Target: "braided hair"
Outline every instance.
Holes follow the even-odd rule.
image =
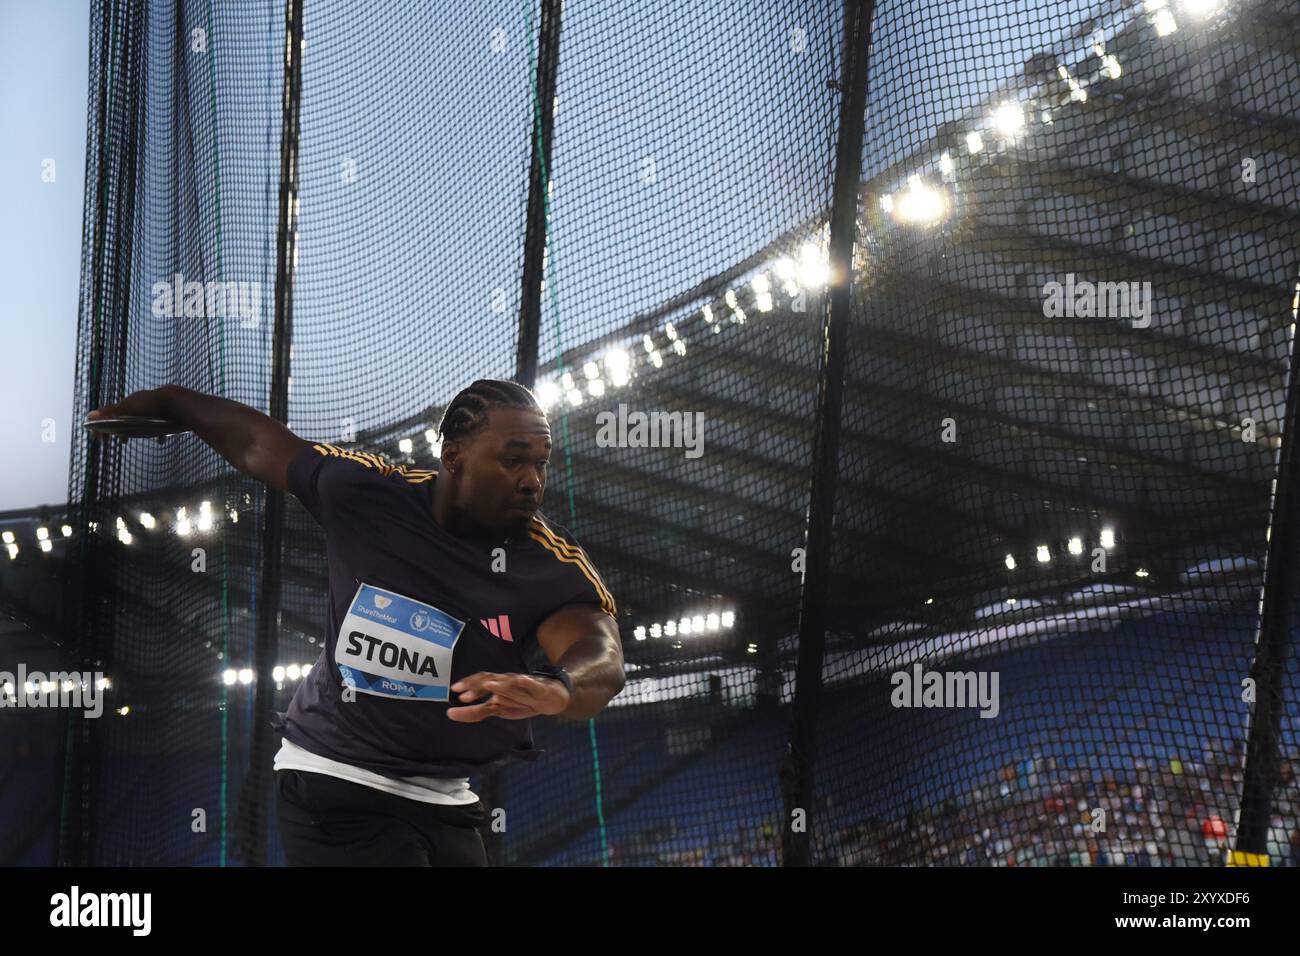
[[[465,440],[473,437],[486,426],[489,410],[494,407],[504,407],[544,413],[532,392],[520,383],[504,380],[482,379],[477,380],[457,394],[445,411],[438,429],[443,442]]]

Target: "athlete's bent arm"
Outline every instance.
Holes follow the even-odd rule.
[[[156,389],[134,392],[119,402],[91,412],[91,418],[124,415],[141,415],[167,418],[192,431],[239,471],[282,491],[287,491],[287,472],[289,464],[299,452],[311,444],[294,435],[283,423],[246,405],[216,396],[208,395],[176,385],[166,385]]]
[[[537,640],[551,663],[561,665],[569,674],[574,688],[571,696],[558,679],[517,673],[505,674],[480,672],[461,679],[449,688],[465,705],[447,710],[447,718],[459,722],[472,722],[494,716],[509,719],[522,719],[546,714],[581,720],[596,716],[625,685],[623,654],[617,624],[612,617],[593,605],[577,604],[563,607],[538,625]],[[484,694],[492,695],[480,704],[468,704]]]
[[[561,665],[569,674],[573,684],[572,703],[560,716],[577,720],[595,717],[625,686],[624,660],[617,624],[611,616],[593,605],[579,604],[564,607],[552,614],[537,627],[537,639],[551,663]]]

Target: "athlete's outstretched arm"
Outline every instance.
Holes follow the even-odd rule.
[[[119,402],[93,411],[90,418],[124,415],[139,415],[167,418],[191,430],[202,440],[239,470],[282,491],[287,491],[287,469],[295,454],[311,444],[294,435],[284,424],[247,405],[173,385],[165,385],[160,388],[133,393]]]

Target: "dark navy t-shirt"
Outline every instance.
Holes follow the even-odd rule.
[[[530,663],[546,662],[535,635],[539,623],[567,604],[591,604],[616,617],[616,604],[585,552],[567,530],[538,515],[523,534],[511,540],[452,536],[434,521],[432,505],[436,471],[395,466],[376,456],[319,442],[299,452],[288,468],[288,487],[323,528],[327,547],[329,586],[322,653],[293,696],[284,724],[284,738],[314,753],[388,776],[464,777],[508,762],[511,756],[536,760],[530,721],[492,717],[468,724],[450,720],[445,711],[462,703],[446,686],[475,672],[528,672]]]

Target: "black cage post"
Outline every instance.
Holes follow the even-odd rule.
[[[543,269],[548,236],[547,208],[554,120],[554,107],[558,66],[561,19],[560,0],[542,0],[537,49],[536,84],[533,97],[533,130],[522,278],[516,380],[530,389],[534,387],[537,374]]]
[[[1283,432],[1276,473],[1256,654],[1250,675],[1254,682],[1256,698],[1252,708],[1245,756],[1243,785],[1235,851],[1229,856],[1229,865],[1268,865],[1267,845],[1274,792],[1279,780],[1279,746],[1280,724],[1284,709],[1282,678],[1289,646],[1289,620],[1296,601],[1297,550],[1300,544],[1300,492],[1295,431],[1300,421],[1300,399],[1296,372],[1297,352],[1294,331],[1291,344]]]
[[[285,507],[284,493],[268,484],[261,545],[261,599],[259,603],[254,654],[256,680],[251,729],[250,764],[236,821],[236,835],[247,863],[264,867],[268,853],[268,810],[275,805],[271,769],[273,738],[271,719],[276,688],[270,678],[276,660],[280,619]],[[299,131],[300,121],[303,0],[288,0],[286,7],[286,43],[282,127],[272,372],[268,412],[273,419],[287,423],[294,269],[296,249]]]
[[[805,556],[805,570],[800,597],[796,683],[787,753],[782,771],[785,806],[783,860],[785,866],[806,866],[809,862],[809,838],[814,824],[814,752],[817,712],[821,696],[832,529],[835,507],[846,340],[852,302],[852,267],[856,237],[870,31],[875,0],[845,0],[842,77],[838,88],[841,96],[835,171],[830,222],[829,253],[832,283],[822,341]],[[803,827],[793,829],[795,810],[803,810]]]
[[[101,30],[105,39],[101,72],[116,69],[118,82],[127,79],[129,93],[114,89],[112,98],[103,82],[96,100],[98,133],[95,193],[95,251],[90,264],[88,317],[91,325],[91,353],[83,397],[86,413],[109,402],[104,392],[125,382],[134,214],[138,163],[137,146],[145,98],[142,87],[145,28],[138,9],[107,2]],[[77,549],[63,575],[73,606],[65,621],[61,651],[66,669],[92,671],[111,667],[117,623],[114,570],[108,537],[115,533],[108,524],[102,499],[114,493],[113,475],[120,475],[123,448],[117,444],[87,437],[86,484],[71,516],[78,535]],[[94,795],[101,729],[78,711],[69,709],[60,714],[64,772],[56,864],[88,867],[93,861]],[[127,136],[114,161],[114,148],[109,131],[115,127],[118,104],[130,114],[123,126]],[[116,317],[105,326],[103,316]]]

